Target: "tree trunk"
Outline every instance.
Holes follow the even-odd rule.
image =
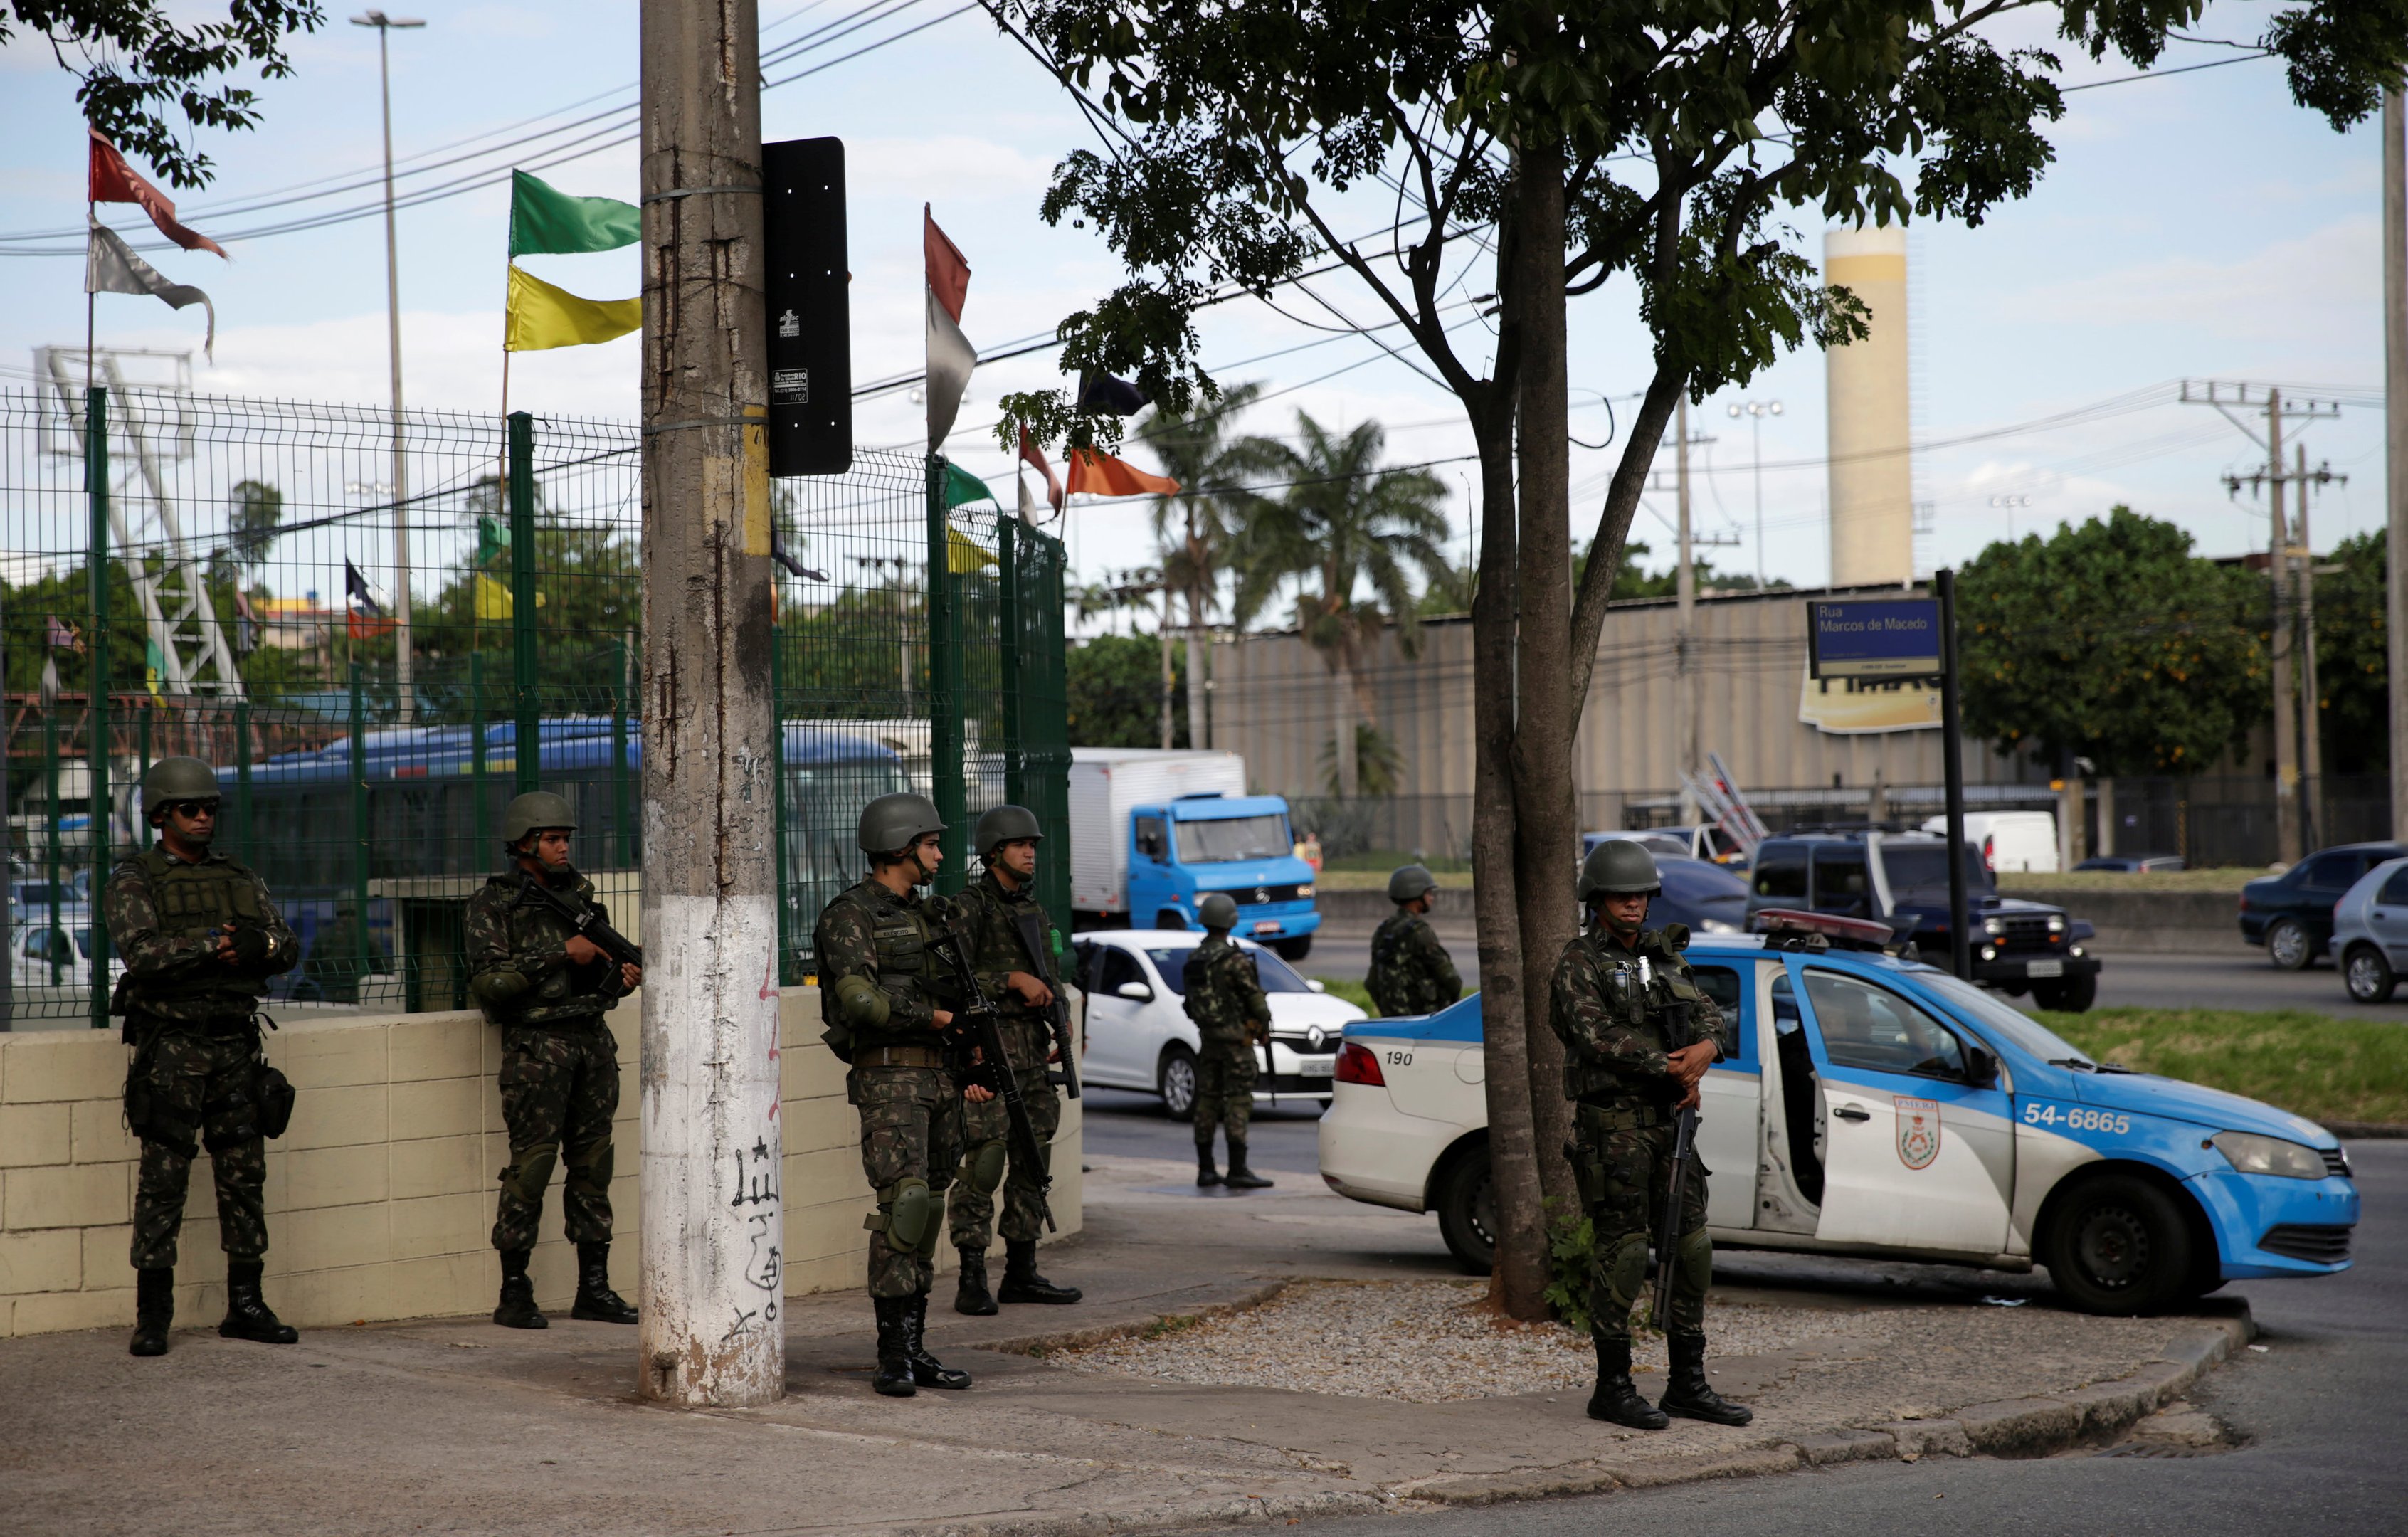
[[[1351,668],[1342,655],[1333,658],[1331,675],[1333,691],[1331,699],[1333,763],[1340,799],[1351,802],[1356,796],[1358,789],[1354,723],[1354,695]]]
[[[1573,752],[1578,714],[1570,693],[1572,649],[1564,237],[1563,152],[1559,141],[1527,141],[1522,146],[1511,214],[1515,225],[1511,259],[1524,323],[1522,365],[1518,376],[1519,588],[1518,692],[1513,759],[1516,892],[1535,1158],[1548,1221],[1577,1220],[1578,1192],[1563,1148],[1572,1121],[1563,1091],[1564,1052],[1549,1020],[1552,972],[1577,930],[1575,897],[1579,829]]]
[[[1205,608],[1197,594],[1191,591],[1188,599],[1188,625],[1186,636],[1186,704],[1190,749],[1201,750],[1211,746],[1206,672],[1207,657]]]
[[[1160,684],[1159,725],[1160,747],[1169,751],[1175,744],[1175,727],[1173,715],[1174,674],[1172,634],[1173,596],[1167,582],[1162,590],[1162,610],[1159,623]]]

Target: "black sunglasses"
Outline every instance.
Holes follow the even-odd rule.
[[[194,818],[205,813],[213,816],[219,812],[221,802],[214,798],[205,799],[186,799],[162,802],[159,809],[165,813],[181,815],[187,818]]]

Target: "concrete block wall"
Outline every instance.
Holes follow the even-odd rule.
[[[294,1124],[267,1150],[268,1298],[285,1319],[300,1328],[489,1312],[499,1275],[488,1237],[508,1146],[496,1085],[500,1033],[472,1012],[293,1022],[268,1037],[267,1055],[298,1090]],[[137,1147],[122,1124],[122,1093],[127,1053],[113,1032],[0,1033],[0,1337],[132,1323],[134,1274],[127,1258]],[[789,1295],[861,1286],[869,1197],[858,1165],[856,1119],[843,1094],[843,1068],[821,1042],[817,991],[795,988],[781,1006],[786,1291]],[[613,1285],[636,1299],[640,1226],[638,1078],[638,999],[628,999],[610,1018],[619,1044],[623,1088],[615,1130]],[[223,1310],[224,1258],[219,1245],[211,1167],[205,1152],[194,1167],[177,1270],[179,1324],[213,1321]],[[563,1239],[555,1176],[532,1268],[541,1303],[565,1310],[574,1291],[574,1252]],[[1055,1152],[1055,1214],[1063,1235],[1080,1228],[1080,1107],[1068,1103]]]

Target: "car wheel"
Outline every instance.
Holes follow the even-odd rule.
[[[1197,1069],[1194,1054],[1182,1044],[1172,1044],[1163,1055],[1158,1069],[1157,1083],[1167,1114],[1175,1120],[1187,1120],[1193,1117],[1197,1096]]]
[[[2106,1174],[2087,1180],[2060,1199],[2046,1240],[2045,1261],[2056,1287],[2082,1311],[2103,1315],[2128,1316],[2153,1312],[2185,1298],[2194,1279],[2193,1236],[2173,1197],[2156,1185],[2133,1174]]]
[[[2270,926],[2265,936],[2265,943],[2270,962],[2277,969],[2294,971],[2306,969],[2313,955],[2313,944],[2305,929],[2293,920],[2282,919]]]
[[[1484,1143],[1455,1162],[1439,1183],[1435,1201],[1442,1241],[1468,1272],[1488,1274],[1494,1264],[1497,1223],[1489,1154]]]
[[[2039,1007],[2049,1011],[2080,1013],[2088,1011],[2096,1001],[2097,979],[2095,974],[2067,978],[2054,983],[2040,983],[2033,984],[2032,995]]]
[[[2356,1002],[2372,1005],[2386,1002],[2391,998],[2397,984],[2397,977],[2384,954],[2374,946],[2363,944],[2352,947],[2344,958],[2343,968],[2346,991]]]
[[[1283,958],[1291,962],[1299,962],[1307,958],[1311,951],[1312,941],[1310,935],[1273,941],[1273,948]]]

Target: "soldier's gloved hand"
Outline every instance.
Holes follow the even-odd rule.
[[[230,920],[222,927],[217,938],[214,957],[226,964],[233,965],[238,962],[238,953],[235,938],[236,925]]]
[[[258,970],[265,966],[271,948],[268,937],[263,929],[254,926],[236,927],[231,937],[233,963],[242,970]]]

